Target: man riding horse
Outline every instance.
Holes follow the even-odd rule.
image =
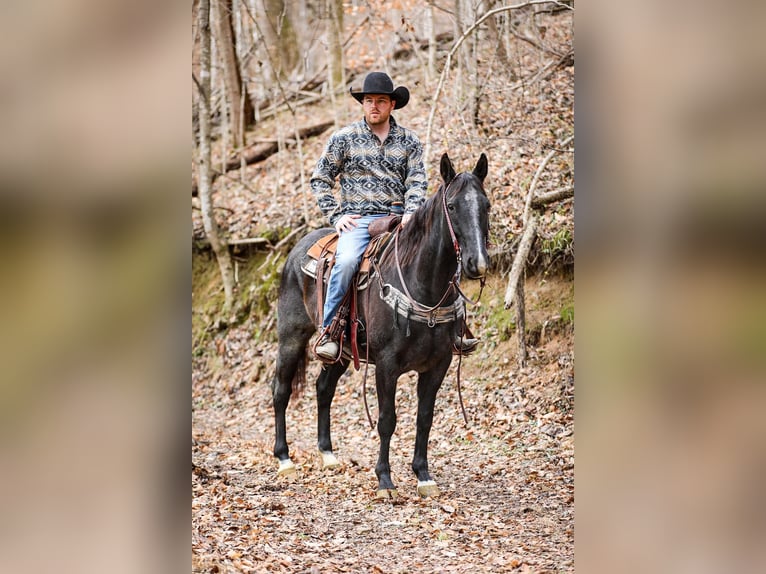
[[[315,350],[319,360],[333,363],[339,356],[339,343],[330,337],[330,326],[359,266],[362,255],[370,241],[369,226],[374,220],[393,214],[402,215],[401,226],[407,225],[412,215],[425,200],[427,182],[422,156],[422,145],[414,132],[399,125],[391,115],[392,110],[405,108],[409,100],[409,90],[403,86],[394,88],[391,78],[383,72],[371,72],[365,79],[362,92],[349,92],[363,107],[365,118],[332,133],[311,177],[311,189],[323,214],[339,234],[334,264],[329,278],[324,306],[321,336]],[[477,338],[463,338],[456,333],[454,344],[456,349],[464,353],[472,352],[478,344]],[[340,182],[340,202],[332,195],[336,177]]]

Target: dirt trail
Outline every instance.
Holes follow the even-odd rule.
[[[443,492],[439,499],[420,499],[416,493],[416,480],[409,467],[414,443],[416,401],[414,373],[401,376],[397,398],[398,425],[391,446],[392,474],[401,498],[397,504],[374,501],[376,482],[374,471],[378,447],[377,433],[369,428],[361,396],[362,377],[352,369],[340,380],[332,411],[334,448],[343,466],[335,471],[321,471],[316,450],[315,393],[310,386],[303,397],[292,400],[288,412],[288,438],[298,473],[293,479],[278,478],[272,453],[273,423],[268,382],[274,363],[275,346],[268,344],[260,354],[253,349],[251,333],[245,325],[217,341],[218,357],[194,359],[193,572],[573,572],[574,449],[573,442],[573,362],[571,329],[549,335],[533,351],[529,366],[523,372],[515,369],[515,343],[486,341],[481,352],[463,362],[463,396],[471,423],[465,427],[458,405],[454,363],[438,396],[429,452],[431,472]],[[552,289],[550,282],[538,291],[545,300],[559,300],[568,290],[567,284]],[[368,384],[368,400],[374,419],[378,410],[372,384]],[[317,371],[318,363],[310,363],[309,382]],[[538,314],[551,311],[542,305]]]

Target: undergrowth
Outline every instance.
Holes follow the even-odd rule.
[[[253,318],[259,323],[270,320],[273,324],[276,318],[276,302],[278,294],[282,256],[258,252],[247,257],[233,256],[236,280],[234,310],[232,317],[226,318],[221,317],[225,297],[217,261],[210,250],[194,252],[192,258],[192,350],[195,357],[202,354],[216,332]],[[254,334],[256,340],[272,339],[268,329],[258,329]]]

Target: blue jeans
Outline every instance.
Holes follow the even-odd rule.
[[[369,223],[385,215],[367,215],[354,220],[357,225],[353,230],[340,233],[333,266],[328,283],[326,297],[323,310],[323,328],[330,325],[351,282],[360,265],[362,256],[371,239],[368,230]]]

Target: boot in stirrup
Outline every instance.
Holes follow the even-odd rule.
[[[338,359],[339,351],[339,345],[337,341],[332,340],[328,334],[323,334],[315,348],[315,353],[320,360],[324,362],[334,362]]]

